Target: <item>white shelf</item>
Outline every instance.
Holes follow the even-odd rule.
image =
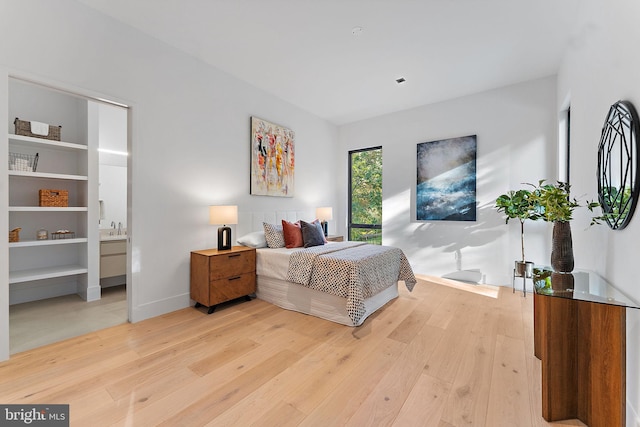
[[[85,145],[67,142],[50,140],[45,139],[12,134],[8,134],[9,141],[12,141],[22,146],[38,148],[40,147],[47,148],[55,149],[84,150],[86,151],[89,148]]]
[[[87,212],[89,208],[85,207],[50,207],[28,206],[10,206],[8,210],[11,212]]]
[[[21,171],[9,170],[8,172],[9,176],[15,176],[35,178],[59,179],[64,180],[87,181],[89,177],[81,175],[75,175],[65,174],[51,173],[35,172]]]
[[[72,239],[57,239],[35,240],[28,240],[8,243],[10,248],[21,247],[46,246],[55,245],[77,244],[80,243],[85,243],[89,240],[86,238],[76,238]]]
[[[79,265],[65,265],[63,266],[59,266],[12,272],[9,273],[9,283],[11,284],[52,278],[70,276],[89,272],[87,268]]]

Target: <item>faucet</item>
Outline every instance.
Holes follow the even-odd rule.
[[[118,235],[122,235],[122,223],[120,222],[119,221],[118,226],[117,233]]]
[[[114,230],[116,229],[116,225],[114,221],[112,221],[110,227]],[[111,231],[109,232],[109,236],[113,236],[114,235],[113,233],[115,232]]]

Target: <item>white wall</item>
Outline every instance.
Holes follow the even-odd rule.
[[[122,107],[100,103],[98,103],[98,117],[99,137],[98,142],[100,150],[108,150],[99,152],[99,198],[102,206],[101,211],[100,228],[109,229],[112,223],[121,224],[126,229],[127,213],[127,156],[123,154],[127,152],[127,110]]]
[[[555,77],[542,79],[342,126],[339,135],[342,154],[346,158],[348,150],[382,145],[383,155],[383,244],[397,246],[403,249],[416,273],[443,275],[459,269],[481,269],[486,283],[501,285],[510,284],[514,260],[520,257],[519,223],[513,220],[506,227],[501,215],[493,208],[496,197],[511,189],[521,188],[521,182],[535,182],[543,178],[553,179],[556,173],[555,162],[556,150]],[[473,134],[477,135],[477,220],[473,222],[439,221],[415,221],[416,153],[418,143]],[[527,259],[543,264],[548,262],[548,227],[544,224],[529,223],[525,226]],[[338,187],[346,190],[347,172],[339,171],[343,184]],[[346,201],[346,192],[341,190],[341,200]],[[342,204],[342,214],[346,213],[346,205]]]
[[[240,211],[263,210],[294,210],[336,205],[336,180],[329,165],[334,164],[338,131],[333,125],[272,96],[71,0],[46,1],[3,0],[0,4],[0,39],[12,42],[0,43],[0,94],[6,94],[7,73],[86,95],[110,99],[131,106],[131,215],[128,222],[132,268],[131,283],[131,320],[136,321],[188,306],[189,300],[189,251],[216,246],[215,228],[208,224],[208,205],[220,203],[238,204]],[[296,198],[249,196],[249,121],[252,114],[296,130]],[[8,286],[6,245],[0,245],[0,336],[8,337]],[[0,360],[8,357],[8,339],[0,340]],[[6,189],[6,174],[0,174],[0,189]],[[7,226],[6,209],[0,209],[0,220]],[[7,133],[6,120],[1,120],[0,134]],[[5,102],[0,102],[0,112],[7,113]]]
[[[126,228],[127,208],[127,196],[126,192],[127,186],[127,168],[122,166],[115,166],[107,164],[100,164],[99,171],[99,181],[100,189],[99,196],[103,207],[102,212],[105,218],[100,220],[100,229],[110,229],[113,222],[116,226],[121,223],[123,228]]]
[[[640,110],[640,56],[637,51],[640,32],[637,20],[640,15],[640,3],[636,0],[616,0],[606,1],[591,0],[583,2],[581,12],[588,23],[586,29],[576,34],[559,73],[558,86],[558,109],[567,98],[571,101],[571,179],[575,195],[585,194],[590,198],[596,198],[597,185],[595,175],[598,145],[602,127],[610,105],[619,100],[629,100]],[[640,217],[637,209],[634,217],[623,231],[612,231],[606,226],[599,226],[583,232],[589,219],[586,211],[572,226],[576,263],[576,267],[596,269],[598,273],[635,300],[640,302],[640,290],[636,273],[632,266],[640,260]],[[640,310],[627,309],[627,426],[636,425],[635,418],[640,408]]]

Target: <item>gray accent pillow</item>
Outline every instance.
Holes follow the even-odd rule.
[[[282,225],[274,224],[263,222],[263,225],[266,242],[269,248],[281,248],[285,247],[285,242],[283,232]]]
[[[322,228],[319,222],[309,223],[301,220],[300,223],[303,237],[304,247],[306,248],[314,246],[325,245],[324,237],[324,233]]]

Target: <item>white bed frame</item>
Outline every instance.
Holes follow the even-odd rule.
[[[358,324],[354,324],[346,311],[346,299],[319,291],[291,282],[258,275],[256,297],[285,309],[311,315],[348,326],[360,326],[365,320],[369,316],[388,302],[398,297],[398,286],[392,286],[377,294],[365,300],[365,313]],[[308,221],[315,219],[315,212],[306,210],[298,211],[252,212],[238,212],[239,221],[236,231],[237,237],[242,236],[251,232],[263,230],[263,222],[278,224],[283,219],[294,222],[300,219]]]

